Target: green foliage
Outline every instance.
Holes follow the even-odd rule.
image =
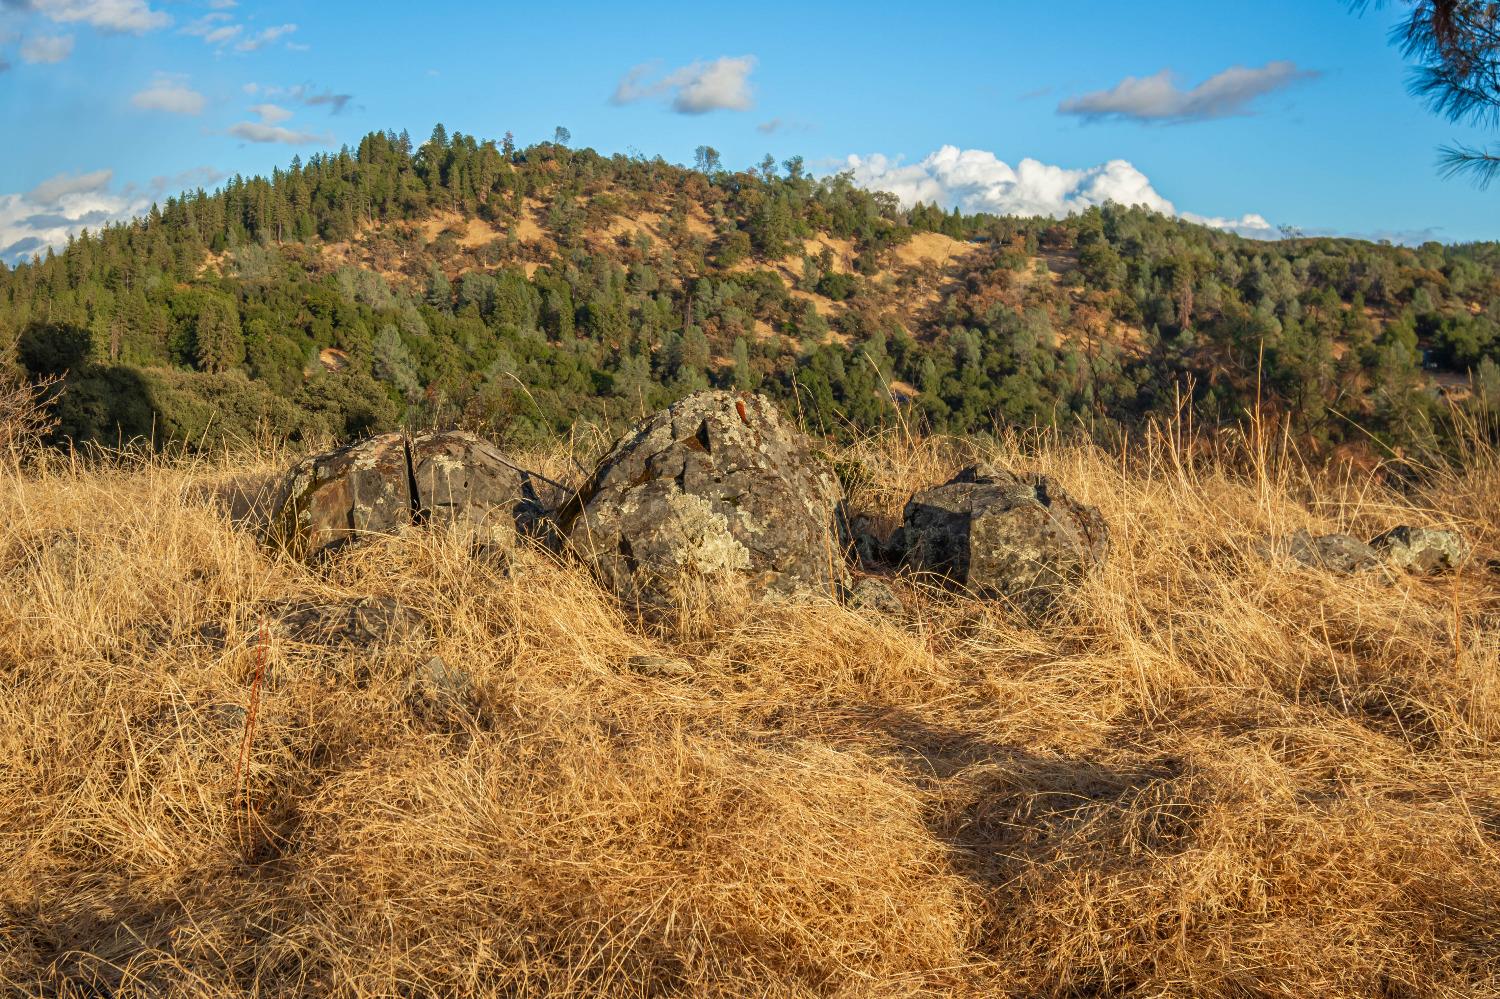
[[[853,433],[894,420],[897,402],[935,430],[973,434],[1004,425],[1083,424],[1105,435],[1187,406],[1200,427],[1243,420],[1257,405],[1318,447],[1374,438],[1392,446],[1430,443],[1437,402],[1430,366],[1476,373],[1475,405],[1500,391],[1500,244],[1411,249],[1329,238],[1255,242],[1143,211],[1109,206],[1063,220],[966,215],[859,189],[846,174],[814,180],[796,159],[733,173],[705,146],[694,169],[567,148],[567,135],[522,151],[439,128],[417,149],[405,134],[373,133],[349,149],[169,200],[140,219],[77,237],[63,253],[0,272],[0,348],[33,376],[66,375],[55,406],[63,438],[212,442],[266,430],[291,437],[358,435],[408,421],[474,420],[533,441],[585,419],[615,425],[692,390],[714,384],[768,392],[833,434]],[[942,299],[918,310],[888,270],[893,250],[920,230],[970,242],[962,270],[931,278]],[[490,222],[504,235],[475,247],[455,224],[429,243],[417,226],[440,214]],[[833,252],[805,253],[813,236],[849,242],[856,274],[836,273]],[[550,257],[516,236],[529,212],[558,246]],[[619,220],[661,218],[652,235],[616,229]],[[802,263],[795,294],[778,271],[789,257]],[[363,263],[325,243],[353,241],[366,249]]]
[[[847,274],[828,272],[819,279],[816,285],[816,289],[818,293],[834,301],[839,302],[845,301],[855,294],[859,286],[858,278]]]

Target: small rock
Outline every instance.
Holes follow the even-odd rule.
[[[1466,542],[1457,532],[1402,525],[1385,532],[1370,541],[1371,547],[1382,555],[1389,564],[1396,568],[1421,575],[1434,575],[1454,570],[1468,559],[1469,551]]]
[[[1044,476],[1019,475],[986,463],[966,468],[946,484],[919,492],[906,505],[900,543],[907,547],[904,564],[915,570],[937,574],[949,585],[968,590],[978,596],[1004,599],[1032,614],[1044,613],[1107,559],[1109,532],[1097,509],[1075,502],[1060,486]]]
[[[451,709],[467,706],[473,699],[474,689],[471,677],[467,672],[448,665],[442,657],[434,656],[416,670],[413,676],[414,694],[419,706],[430,709]]]
[[[238,704],[223,702],[210,705],[206,710],[206,714],[213,727],[222,731],[240,731],[244,729],[248,715],[246,708]]]
[[[1324,569],[1341,574],[1351,574],[1379,567],[1383,563],[1380,555],[1374,548],[1346,534],[1329,534],[1315,537],[1305,529],[1299,529],[1281,543],[1272,543],[1270,548],[1305,566]]]
[[[899,597],[889,584],[880,579],[865,577],[856,582],[850,594],[849,605],[855,609],[878,616],[899,617],[905,613],[905,606]]]
[[[301,644],[321,646],[349,646],[367,649],[403,641],[424,639],[427,635],[426,623],[418,612],[389,597],[375,597],[331,604],[298,602],[273,606],[268,614],[268,628],[285,639]]]
[[[858,514],[848,519],[846,527],[848,545],[861,566],[871,567],[888,563],[890,556],[889,541],[882,540],[882,533],[875,519],[865,514]]]
[[[627,660],[627,665],[631,670],[644,676],[661,679],[679,679],[691,676],[695,671],[691,663],[682,659],[664,656],[638,655]]]

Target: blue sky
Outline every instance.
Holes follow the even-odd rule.
[[[1385,38],[1395,12],[1354,17],[1339,0],[1290,0],[1221,4],[1167,0],[949,3],[930,11],[909,3],[704,5],[700,3],[444,4],[173,0],[0,0],[0,128],[13,138],[0,162],[0,254],[12,259],[88,223],[126,215],[164,193],[286,163],[293,156],[353,142],[370,129],[407,129],[420,141],[439,119],[452,129],[496,139],[509,130],[525,145],[565,124],[577,145],[690,162],[696,145],[713,144],[730,167],[799,154],[819,172],[852,166],[863,183],[965,207],[1061,213],[1102,199],[1133,200],[1255,234],[1278,226],[1406,240],[1500,239],[1500,192],[1437,176],[1434,149],[1448,141],[1482,142],[1483,134],[1436,119],[1403,89],[1407,69]]]

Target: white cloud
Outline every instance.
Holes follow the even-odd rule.
[[[64,246],[69,238],[86,229],[96,231],[108,224],[126,221],[147,211],[153,201],[186,188],[212,185],[223,178],[223,173],[210,167],[199,167],[174,176],[155,177],[145,188],[130,184],[118,190],[110,189],[114,171],[103,169],[79,175],[60,175],[47,179],[26,193],[0,194],[0,260],[13,264]]]
[[[233,41],[236,52],[253,52],[298,30],[298,25],[290,23],[268,27],[251,35],[245,35],[245,25],[234,22],[233,16],[219,8],[194,20],[182,29],[182,33],[202,38],[205,43],[222,49]]]
[[[29,201],[42,204],[56,202],[71,195],[94,193],[107,188],[113,176],[113,171],[108,168],[79,175],[58,174],[39,184],[24,196]]]
[[[243,122],[231,126],[227,134],[247,141],[261,143],[281,143],[293,145],[330,144],[333,140],[332,135],[301,132],[261,122]]]
[[[21,48],[21,56],[24,61],[31,64],[56,63],[66,60],[73,51],[75,40],[70,34],[59,36],[34,36],[23,41]]]
[[[150,86],[132,96],[131,101],[135,107],[146,110],[153,110],[179,114],[194,115],[200,114],[206,106],[206,98],[186,85],[181,79],[167,76],[159,76]]]
[[[232,40],[242,32],[242,26],[231,23],[231,15],[221,12],[207,14],[184,26],[181,30],[183,34],[200,37],[209,45],[222,46]]]
[[[108,187],[113,171],[101,170],[78,176],[61,175],[42,182],[26,194],[0,194],[0,259],[12,264],[65,244],[68,238],[85,228],[97,229],[110,222],[120,221],[149,208],[149,202],[140,197],[110,192]]]
[[[180,29],[182,34],[194,36],[203,36],[214,30],[215,26],[232,20],[232,15],[222,12],[211,12],[191,21]]]
[[[1068,169],[1025,158],[1014,168],[986,150],[961,150],[952,145],[943,147],[918,163],[907,165],[879,154],[848,157],[844,164],[856,184],[871,189],[892,192],[907,206],[922,202],[974,212],[1008,215],[1062,217],[1109,203],[1140,206],[1208,226],[1264,238],[1276,237],[1277,232],[1262,216],[1249,214],[1239,219],[1214,218],[1179,212],[1171,202],[1155,190],[1148,178],[1129,162],[1117,159],[1088,169]]]
[[[114,32],[142,33],[164,27],[171,23],[171,18],[163,12],[152,9],[145,0],[12,0],[12,5],[35,11],[58,23],[84,23],[102,30]]]
[[[635,67],[621,79],[611,100],[617,105],[670,95],[670,105],[675,112],[686,114],[701,114],[716,110],[746,111],[753,107],[753,96],[749,76],[758,61],[753,55],[735,57],[723,57],[707,62],[695,62],[672,71],[654,80],[649,79],[657,70],[651,63]]]
[[[1079,116],[1091,121],[1116,119],[1143,122],[1184,122],[1201,121],[1248,113],[1247,108],[1255,99],[1298,82],[1316,77],[1318,73],[1301,69],[1291,61],[1273,61],[1260,68],[1230,67],[1188,90],[1180,89],[1172,72],[1168,68],[1145,78],[1128,77],[1111,88],[1061,102],[1057,109],[1060,114]]]
[[[235,50],[244,52],[255,51],[280,38],[295,32],[299,27],[295,24],[284,24],[267,28],[236,43]]]
[[[248,109],[260,118],[262,122],[273,125],[285,121],[293,116],[293,112],[274,104],[264,103],[252,106]]]
[[[1186,221],[1225,231],[1232,232],[1248,238],[1263,239],[1280,239],[1280,230],[1261,215],[1256,213],[1247,213],[1236,219],[1200,215],[1190,212],[1180,212],[1179,217]]]

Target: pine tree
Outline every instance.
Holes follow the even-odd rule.
[[[376,378],[394,385],[406,399],[411,400],[417,395],[420,385],[415,364],[403,343],[395,326],[387,325],[382,327],[372,343],[373,373]]]
[[[196,366],[204,372],[221,373],[243,364],[245,357],[245,346],[237,311],[233,304],[217,296],[211,296],[204,299],[193,328],[193,347]]]
[[[749,390],[755,387],[757,379],[751,367],[747,342],[743,336],[735,338],[733,349],[733,375],[735,387],[741,390]]]

